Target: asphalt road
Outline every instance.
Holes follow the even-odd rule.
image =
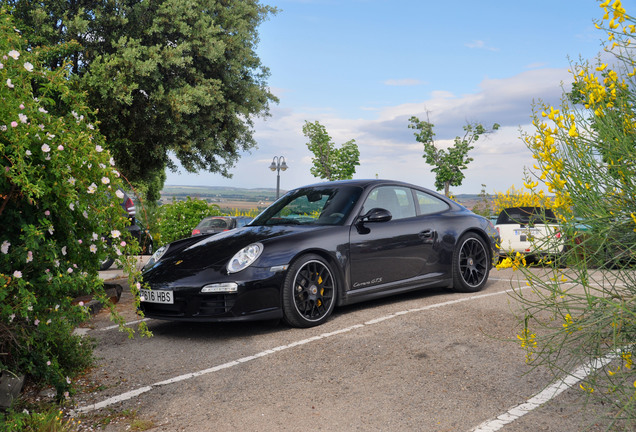
[[[98,365],[85,379],[84,392],[75,396],[76,410],[84,416],[85,425],[98,418],[112,420],[105,431],[129,431],[132,421],[140,421],[153,431],[402,431],[579,431],[595,420],[595,405],[580,406],[582,393],[577,384],[555,396],[554,388],[544,391],[554,380],[546,371],[532,370],[525,364],[525,353],[516,342],[520,326],[516,301],[506,292],[513,287],[527,287],[516,272],[493,270],[487,287],[478,294],[457,294],[435,288],[338,309],[326,324],[312,329],[295,329],[270,323],[201,324],[146,321],[154,337],[129,339],[112,325],[104,311],[96,315],[86,333],[97,340]],[[126,292],[119,304],[120,311],[131,321],[138,319]],[[593,425],[590,430],[603,430]]]

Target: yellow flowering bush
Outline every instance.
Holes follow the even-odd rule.
[[[532,350],[531,365],[549,365],[556,375],[602,358],[612,359],[607,365],[592,371],[580,388],[589,396],[602,398],[609,408],[610,428],[624,427],[630,430],[636,422],[636,395],[633,384],[636,380],[636,373],[632,368],[632,356],[636,348],[636,222],[636,59],[633,54],[636,31],[636,20],[627,14],[620,0],[600,2],[604,17],[595,26],[608,34],[604,49],[615,59],[611,63],[583,62],[572,66],[572,87],[564,95],[559,106],[538,103],[533,110],[533,132],[522,136],[534,157],[533,169],[526,173],[524,187],[531,196],[515,202],[538,203],[551,207],[560,220],[568,247],[565,258],[569,269],[547,268],[538,273],[518,265],[532,287],[533,296],[518,294],[525,316],[524,331],[518,336],[523,348]],[[502,195],[501,206],[510,204]],[[529,335],[536,335],[530,343]]]
[[[524,182],[525,189],[517,189],[514,185],[505,192],[497,192],[494,197],[493,204],[494,214],[497,215],[504,209],[514,207],[536,207],[553,208],[553,198],[549,196],[546,196],[543,190],[536,192],[528,189],[538,186],[538,182]]]

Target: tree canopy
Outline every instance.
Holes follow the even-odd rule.
[[[177,169],[169,156],[174,154],[185,170],[192,172],[203,170],[230,176],[229,170],[239,158],[240,152],[256,147],[252,129],[254,116],[269,115],[269,103],[278,101],[267,87],[268,69],[261,62],[255,51],[259,41],[258,26],[277,10],[253,0],[112,0],[101,2],[90,0],[51,0],[43,3],[26,0],[0,0],[13,7],[14,19],[32,46],[49,46],[47,62],[52,69],[62,66],[66,54],[72,61],[69,67],[71,81],[81,90],[87,93],[90,106],[98,110],[100,129],[107,139],[107,145],[123,175],[132,183],[145,189],[148,199],[156,199],[165,179],[165,168]],[[72,52],[60,52],[60,43],[73,41]]]
[[[310,170],[311,174],[322,179],[326,179],[330,181],[337,180],[351,179],[355,173],[356,166],[360,165],[359,160],[359,150],[357,145],[353,139],[342,144],[340,148],[336,147],[326,130],[326,128],[317,121],[313,123],[306,121],[303,130],[304,135],[310,140],[307,144],[308,148],[314,155],[313,162],[313,166]]]

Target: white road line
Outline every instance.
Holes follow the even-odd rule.
[[[474,432],[495,432],[501,429],[506,425],[518,419],[524,415],[539,407],[584,379],[592,372],[605,366],[618,356],[615,354],[611,354],[600,359],[597,359],[577,369],[570,374],[552,384],[541,392],[529,399],[525,402],[514,407],[505,413],[483,423],[470,431]]]
[[[324,339],[336,336],[375,324],[380,323],[386,320],[407,314],[424,311],[488,297],[497,295],[506,294],[513,291],[512,289],[493,293],[480,294],[426,306],[418,308],[400,311],[368,321],[363,324],[358,324],[330,332],[293,342],[287,345],[277,346],[259,353],[232,361],[203,370],[182,375],[139,388],[107,399],[101,402],[80,407],[74,411],[78,413],[86,413],[107,407],[114,404],[129,400],[158,387],[183,381],[196,377],[217,372],[221,370],[237,366],[244,363],[278,352]],[[118,326],[111,326],[112,329]]]
[[[143,318],[143,319],[127,322],[123,325],[128,326],[143,322],[149,321],[152,319],[148,318]],[[115,329],[119,329],[119,325],[112,325],[102,328],[100,328],[99,331],[106,331]]]

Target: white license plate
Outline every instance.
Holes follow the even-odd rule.
[[[517,229],[519,230],[514,230],[514,235],[518,236],[521,235],[536,235],[540,233],[540,230],[536,229]]]
[[[154,290],[140,289],[140,300],[143,302],[155,303],[170,304],[174,304],[174,300],[173,291],[169,290]]]

